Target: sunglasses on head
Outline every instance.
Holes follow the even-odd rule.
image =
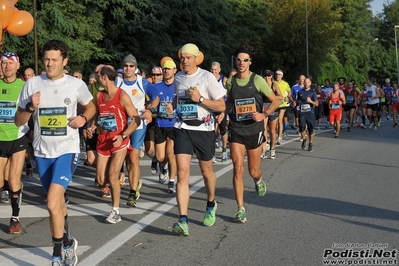
[[[246,58],[242,58],[236,57],[236,61],[239,62],[248,62],[252,59]]]
[[[132,65],[128,65],[126,64],[122,66],[125,68],[133,68],[136,66]]]

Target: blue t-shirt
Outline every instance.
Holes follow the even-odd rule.
[[[304,86],[301,87],[299,84],[297,84],[293,86],[291,90],[291,94],[293,99],[296,100],[297,98],[298,91],[302,90],[303,88],[304,90]]]
[[[318,101],[316,92],[310,89],[311,90],[307,90],[301,89],[303,90],[298,91],[297,100],[297,105],[299,108],[300,114],[313,113],[314,113],[314,107],[312,103],[308,102],[307,101],[307,97],[311,97],[309,98],[313,101]]]
[[[157,90],[159,98],[160,98],[160,102],[157,109],[156,126],[161,128],[168,127],[173,127],[176,121],[175,120],[174,114],[170,115],[167,114],[165,110],[165,103],[172,103],[176,94],[175,95],[174,86],[174,82],[170,85],[165,84],[164,80],[163,82],[156,83],[154,86]]]

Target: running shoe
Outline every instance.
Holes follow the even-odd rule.
[[[374,126],[374,131],[377,131],[377,126]]]
[[[121,218],[120,213],[115,211],[116,210],[111,210],[110,214],[109,215],[106,220],[107,223],[113,224],[117,223],[121,221]]]
[[[366,129],[366,127],[362,122],[361,127],[361,128]]]
[[[335,133],[334,137],[337,138],[338,138],[339,134],[337,133]]]
[[[388,119],[386,120],[390,120],[390,116],[388,114],[386,118]]]
[[[397,127],[397,123],[394,123],[393,127]]]
[[[236,213],[235,217],[233,221],[235,223],[242,223],[242,224],[246,222],[247,221],[245,209],[243,208],[239,208],[237,213]]]
[[[175,193],[176,189],[175,191],[175,185],[174,181],[170,180],[168,183],[168,193]]]
[[[209,227],[213,225],[215,223],[216,219],[215,212],[216,214],[217,207],[217,203],[214,199],[214,202],[215,204],[213,208],[206,207],[206,211],[203,222],[204,225]]]
[[[8,190],[4,190],[4,189],[0,191],[0,203],[9,203],[9,192]]]
[[[135,207],[136,207],[137,200],[136,196],[137,195],[133,193],[129,193],[128,199],[126,204],[128,205],[126,206]]]
[[[370,123],[369,128],[372,129],[374,125],[374,123]]]
[[[21,226],[20,222],[18,218],[11,218],[10,221],[9,232],[8,230],[9,234],[19,234],[21,231]]]
[[[309,152],[313,152],[313,148],[312,144],[309,144],[308,152],[309,150]]]
[[[214,154],[212,161],[214,162],[212,163],[217,163],[217,159],[215,155]]]
[[[283,136],[288,136],[288,134],[285,130],[285,132],[283,132]]]
[[[162,184],[165,184],[167,182],[168,174],[168,168],[166,167],[167,168],[163,167],[160,167],[159,179],[158,182]]]
[[[351,128],[349,126],[347,129],[347,132],[351,132]]]
[[[61,257],[52,257],[52,259],[50,261],[50,265],[53,266],[63,266],[65,265],[63,259],[62,261]]]
[[[278,137],[276,144],[279,145],[283,144],[282,143],[282,138],[280,137]]]
[[[158,162],[156,161],[152,161],[151,164],[151,174],[154,175],[158,172],[157,168]]]
[[[264,196],[266,194],[266,190],[267,190],[265,182],[263,180],[258,184],[257,185],[255,181],[255,185],[256,191],[258,195],[259,196]]]
[[[120,175],[119,181],[120,185],[125,185],[126,184],[125,181],[125,176],[124,172],[121,172]]]
[[[63,247],[64,257],[64,262],[65,266],[74,266],[77,264],[78,260],[78,258],[76,252],[78,246],[78,242],[75,238],[71,237],[72,243],[72,245],[66,246]]]
[[[222,156],[221,160],[222,162],[226,162],[228,158],[227,157],[227,152],[222,152]]]
[[[301,147],[304,151],[306,149],[307,139],[308,138],[304,138],[301,145]]]
[[[33,175],[32,170],[32,168],[27,168],[26,171],[25,179],[28,180],[30,180],[32,177],[32,173]]]
[[[273,160],[276,158],[275,149],[271,150],[270,151],[270,159],[274,159]]]
[[[266,159],[267,157],[267,151],[263,151],[265,152],[262,152],[261,157],[261,159]]]
[[[180,220],[179,221],[174,223],[172,227],[172,231],[177,234],[183,236],[188,236],[189,234],[189,230],[187,222]]]
[[[103,187],[102,190],[102,198],[110,198],[111,196],[111,192],[109,187],[107,186],[108,187]]]
[[[380,121],[378,121],[377,126],[380,127],[381,126]]]
[[[138,184],[136,188],[136,196],[135,194],[136,198],[136,202],[140,197],[140,190],[142,186],[142,182],[139,178]]]
[[[318,130],[319,132],[320,128],[319,126],[315,128],[317,129],[315,130]]]

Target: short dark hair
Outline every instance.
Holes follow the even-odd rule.
[[[114,68],[110,65],[106,65],[102,67],[100,71],[100,75],[103,76],[103,75],[107,75],[109,80],[114,82],[117,77],[117,73]]]
[[[67,53],[69,48],[68,48],[67,44],[59,40],[51,40],[44,44],[43,49],[43,56],[46,51],[55,50],[59,50],[63,59],[67,58]]]
[[[245,45],[241,45],[240,47],[236,49],[235,53],[234,53],[236,57],[239,53],[247,53],[252,60],[255,54],[255,51],[253,46]]]

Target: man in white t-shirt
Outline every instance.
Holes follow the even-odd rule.
[[[52,265],[76,265],[77,261],[76,250],[79,242],[69,234],[67,219],[67,209],[65,204],[64,195],[79,161],[80,149],[80,141],[78,129],[94,116],[96,111],[92,100],[92,96],[84,82],[62,72],[68,61],[67,54],[68,46],[60,40],[50,40],[43,46],[43,62],[47,73],[30,78],[24,86],[17,102],[19,106],[15,118],[15,124],[19,126],[24,125],[32,116],[34,127],[33,146],[36,158],[39,176],[43,187],[47,195],[47,206],[49,214],[53,246]],[[77,103],[83,106],[83,113],[77,114]]]
[[[176,158],[178,172],[177,177],[176,195],[180,217],[178,221],[173,224],[173,232],[185,236],[189,235],[187,219],[189,198],[190,198],[189,182],[191,158],[195,150],[204,180],[207,192],[207,204],[205,216],[203,222],[204,226],[212,226],[216,219],[215,214],[217,207],[215,199],[216,180],[216,176],[213,170],[213,164],[212,159],[215,147],[214,119],[210,111],[225,112],[225,104],[224,99],[225,91],[218,83],[213,74],[198,67],[200,57],[200,51],[196,45],[189,43],[183,46],[180,51],[180,59],[183,70],[177,73],[175,79],[175,88],[176,94],[174,106],[178,105],[176,110],[177,120],[174,127],[174,136],[175,140],[174,150]],[[167,104],[166,108],[168,113],[173,113],[172,104]]]

